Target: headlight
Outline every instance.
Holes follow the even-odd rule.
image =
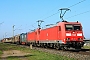
[[[78,38],[78,40],[82,40],[82,38]]]
[[[82,33],[78,33],[77,36],[82,36]]]
[[[71,39],[70,38],[66,38],[67,41]]]

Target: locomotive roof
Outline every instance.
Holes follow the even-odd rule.
[[[60,22],[56,25],[58,26],[62,24],[81,24],[81,23],[77,21],[78,22]]]
[[[80,24],[81,26],[81,23],[77,21],[78,22],[60,22],[56,24],[51,25],[47,27],[40,29],[42,28],[38,28],[33,31],[26,32],[28,33],[32,33],[38,31],[38,29],[43,30],[49,28],[56,26],[59,26],[65,24]]]

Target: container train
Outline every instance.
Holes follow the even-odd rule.
[[[77,21],[78,22],[60,22],[57,24],[51,27],[43,29],[39,28],[31,32],[23,33],[10,38],[4,40],[4,42],[10,42],[18,44],[30,45],[31,44],[34,46],[49,47],[55,48],[58,49],[69,49],[70,48],[81,49],[82,46],[83,48],[84,43],[83,39],[84,39],[82,27],[81,23]]]
[[[34,31],[20,34],[13,37],[10,37],[9,39],[9,43],[10,42],[18,44],[30,45],[31,44],[34,46],[47,47],[56,48],[57,49],[61,49],[65,50],[71,48],[77,49],[81,49],[82,46],[83,48],[84,42],[84,37],[81,23],[77,21],[75,22],[69,22],[62,20],[64,21],[60,22],[59,22],[55,25],[51,27],[42,29],[40,26],[40,25],[38,25],[39,27],[36,29]],[[5,40],[5,39],[1,42],[7,42],[8,40]],[[62,18],[63,19],[63,16],[59,16]],[[60,10],[66,10],[64,9],[62,9]],[[67,10],[65,11],[69,10],[70,9],[66,9]]]

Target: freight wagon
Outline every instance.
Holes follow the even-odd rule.
[[[15,35],[13,39],[14,43],[16,44],[20,44],[20,34],[16,35]]]
[[[21,44],[25,45],[26,43],[26,37],[27,33],[24,33],[20,34],[20,44]]]

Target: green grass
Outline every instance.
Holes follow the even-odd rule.
[[[0,50],[0,57],[3,53],[2,50],[1,52]]]
[[[32,56],[29,58],[27,59],[38,60],[73,60],[75,59],[68,58],[64,56],[61,56],[52,54],[39,51],[34,50],[30,51],[34,53],[33,54],[36,56]]]
[[[32,50],[28,48],[22,47],[17,46],[13,45],[0,43],[0,56],[2,53],[2,51],[11,50],[18,50],[23,51],[31,54],[29,55],[27,55],[23,57],[18,57],[16,56],[12,57],[14,56],[9,56],[9,57],[5,59],[10,60],[74,60],[76,59],[66,57],[64,56],[57,55],[43,52],[35,50]]]
[[[89,49],[90,49],[90,46],[85,46],[82,48]]]

